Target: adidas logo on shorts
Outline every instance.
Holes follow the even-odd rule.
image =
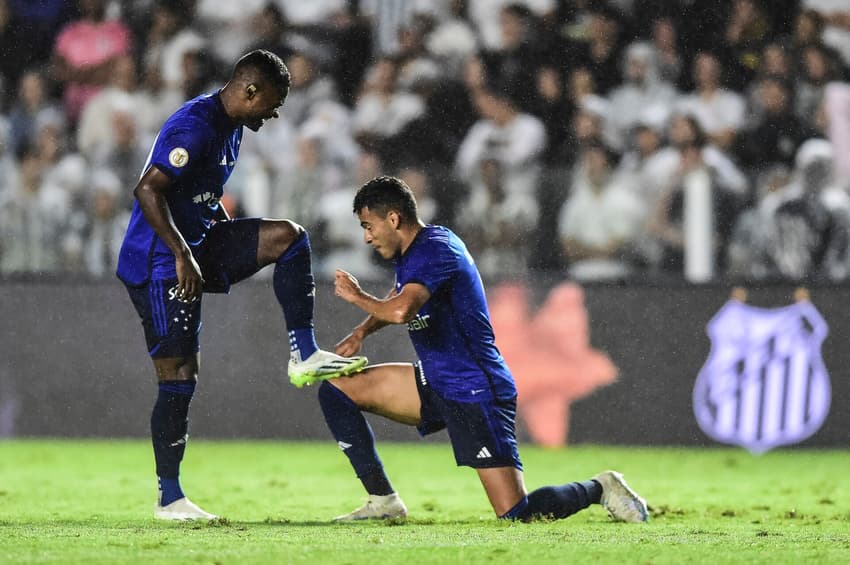
[[[491,458],[492,456],[488,449],[486,447],[482,447],[481,449],[476,456],[476,459],[482,459]]]

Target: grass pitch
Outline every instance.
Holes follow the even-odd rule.
[[[205,509],[227,517],[213,524],[163,523],[152,519],[155,486],[151,449],[145,441],[26,441],[0,441],[0,563],[335,563],[657,563],[850,563],[850,451],[783,450],[756,457],[734,449],[654,449],[577,447],[551,452],[526,446],[522,449],[528,488],[585,479],[606,468],[618,469],[653,508],[650,524],[613,524],[598,505],[562,521],[527,524],[497,522],[472,469],[456,468],[448,444],[378,444],[391,478],[410,509],[408,522],[333,524],[327,521],[358,506],[365,497],[346,459],[332,443],[312,443],[191,441],[183,467],[183,483],[188,495]]]

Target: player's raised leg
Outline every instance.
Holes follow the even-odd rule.
[[[311,249],[308,234],[301,226],[288,220],[262,220],[260,227],[257,259],[260,267],[275,263],[273,282],[275,294],[283,310],[289,337],[291,354],[288,369],[290,381],[298,387],[328,379],[351,374],[364,368],[368,362],[364,356],[344,357],[318,348],[314,334],[313,315],[315,296],[315,287],[311,264]]]
[[[387,477],[382,463],[376,451],[372,431],[362,411],[371,412],[404,424],[417,425],[420,419],[420,401],[415,381],[414,365],[409,364],[393,363],[373,366],[350,378],[342,378],[322,383],[319,389],[319,401],[327,423],[339,446],[346,455],[369,496],[365,504],[351,513],[337,517],[337,521],[407,517],[407,509]]]

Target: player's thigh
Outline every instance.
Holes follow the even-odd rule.
[[[497,516],[502,516],[519,503],[526,495],[522,471],[514,467],[495,467],[491,468],[480,468],[476,470],[490,502]]]
[[[328,381],[346,394],[360,409],[409,425],[418,425],[421,417],[421,402],[415,379],[414,365],[407,363],[388,363],[369,367],[361,372],[349,377],[342,377]]]
[[[132,302],[138,314],[143,330],[148,352],[153,361],[161,380],[185,380],[187,372],[197,372],[197,356],[199,349],[199,335],[201,328],[201,311],[202,299],[189,302],[182,301],[176,296],[177,278],[154,279],[139,287],[126,286]]]
[[[159,358],[152,359],[156,372],[158,381],[197,381],[200,363],[199,353],[193,353],[181,357]]]
[[[229,292],[230,286],[255,274],[262,266],[258,259],[258,248],[264,220],[253,218],[242,218],[214,224],[196,255],[204,280],[204,292]]]
[[[261,267],[275,262],[305,230],[302,226],[290,220],[262,219],[259,226],[259,234],[257,250],[257,261]]]

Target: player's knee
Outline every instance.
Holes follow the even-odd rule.
[[[193,356],[188,357],[158,359],[154,359],[154,364],[159,381],[186,381],[197,382],[198,372],[198,364],[197,359]]]
[[[320,386],[318,392],[320,404],[328,405],[339,401],[353,404],[359,408],[360,407],[355,395],[347,389],[346,384],[348,381],[336,378],[335,382],[323,381]]]
[[[309,250],[309,238],[306,229],[302,226],[290,220],[281,220],[274,222],[269,243],[270,248],[269,251],[273,256],[280,257],[288,252],[293,253],[298,249],[305,247]]]

